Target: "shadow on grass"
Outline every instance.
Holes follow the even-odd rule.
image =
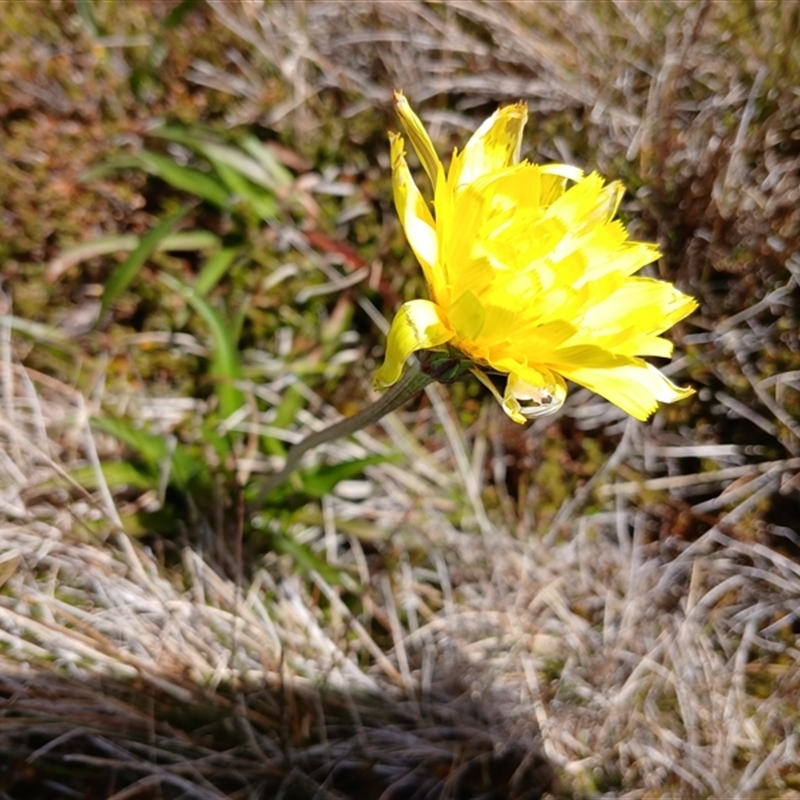
[[[222,687],[213,692],[184,680],[178,693],[173,682],[166,691],[155,678],[132,681],[99,676],[66,677],[42,669],[0,676],[0,789],[3,798],[34,800],[70,798],[360,798],[466,798],[535,800],[555,790],[554,771],[535,736],[501,734],[493,719],[493,697],[475,698],[465,687],[454,684],[437,686],[423,699],[301,686],[295,682],[238,692]]]

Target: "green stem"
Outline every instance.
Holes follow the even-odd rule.
[[[267,495],[285,481],[298,466],[303,455],[310,450],[333,440],[350,435],[378,421],[384,416],[402,405],[420,392],[435,379],[420,371],[419,367],[415,365],[406,371],[399,381],[389,389],[377,400],[351,417],[342,420],[320,431],[313,433],[291,447],[287,455],[283,468],[266,482],[262,496]]]

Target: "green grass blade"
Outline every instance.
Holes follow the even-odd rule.
[[[180,165],[170,158],[150,151],[142,151],[136,155],[134,160],[147,171],[178,189],[185,191],[224,209],[230,204],[230,194],[222,183],[213,176],[190,167]]]
[[[211,162],[222,180],[226,184],[232,194],[237,196],[249,205],[262,221],[271,221],[277,219],[279,207],[273,195],[262,188],[256,186],[237,169],[224,162],[215,160]]]
[[[137,453],[148,466],[157,467],[168,455],[168,448],[164,438],[135,427],[129,422],[125,420],[105,417],[95,417],[92,421],[92,427],[105,433],[109,434]]]
[[[191,287],[167,274],[160,274],[160,279],[171,289],[183,297],[203,319],[210,330],[213,342],[210,373],[216,379],[216,391],[222,416],[227,417],[236,412],[244,402],[243,394],[236,386],[236,382],[242,379],[243,372],[235,337],[231,335],[230,327],[209,303]]]
[[[216,140],[217,135],[214,131],[195,125],[184,125],[166,124],[153,129],[149,132],[150,136],[168,140],[183,145],[199,155],[204,155],[203,148],[208,142]]]
[[[213,143],[205,143],[202,149],[208,159],[215,164],[225,164],[254,183],[271,191],[274,186],[269,174],[258,161],[251,157],[241,150],[229,145]]]
[[[208,472],[205,461],[188,447],[177,442],[173,447],[164,437],[136,427],[127,420],[101,417],[94,417],[92,421],[92,427],[109,434],[137,453],[145,464],[153,473],[155,481],[159,481],[159,477],[168,469],[168,483],[181,491],[188,491],[195,479]]]
[[[75,7],[76,12],[83,22],[92,37],[97,38],[101,36],[101,31],[96,21],[95,6],[93,0],[76,0]]]
[[[250,135],[241,139],[241,146],[220,141],[217,132],[196,127],[184,127],[172,125],[166,125],[152,131],[151,135],[183,145],[215,165],[223,164],[245,177],[254,184],[272,192],[289,189],[295,178],[256,137]]]
[[[161,222],[156,228],[142,238],[138,245],[112,275],[106,284],[101,301],[101,318],[125,290],[137,274],[146,261],[188,214],[192,207],[185,207]]]
[[[303,395],[294,385],[290,385],[286,390],[279,406],[272,424],[277,429],[285,429],[289,427],[296,417],[298,411],[306,405],[306,400]],[[264,447],[266,452],[272,455],[286,456],[287,446],[283,441],[272,437],[264,437]]]
[[[241,140],[241,148],[258,162],[268,177],[268,182],[266,186],[274,191],[289,189],[294,182],[294,176],[277,158],[272,151],[254,136],[248,135]]]
[[[120,252],[129,252],[135,250],[141,239],[133,233],[94,238],[65,249],[48,264],[48,272],[59,276],[67,269],[92,258]],[[175,233],[165,237],[156,247],[157,252],[180,251],[198,251],[211,250],[219,246],[220,238],[208,231],[195,230]]]
[[[112,489],[132,487],[143,490],[154,487],[154,475],[149,474],[128,461],[112,461],[101,463],[100,467],[104,481]],[[76,483],[88,490],[95,490],[99,483],[99,477],[95,466],[84,466],[72,470],[69,474]]]
[[[301,479],[304,492],[313,498],[320,498],[331,493],[337,484],[343,480],[349,479],[361,474],[366,467],[383,463],[388,463],[395,460],[391,457],[381,456],[371,456],[363,458],[356,459],[333,465],[323,465],[301,472]]]
[[[326,561],[319,557],[308,545],[299,543],[294,539],[290,533],[286,532],[272,537],[272,543],[275,550],[291,556],[297,567],[301,570],[308,572],[314,571],[320,574],[330,585],[341,585],[341,578],[339,572]]]
[[[194,289],[198,296],[206,296],[211,290],[229,270],[234,261],[242,254],[242,249],[237,247],[226,247],[209,256],[198,275],[194,283]]]

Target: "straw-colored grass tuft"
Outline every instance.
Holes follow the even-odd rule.
[[[52,4],[38,17],[18,3],[0,35],[1,172],[8,202],[0,293],[0,798],[19,798],[786,798],[800,798],[800,426],[798,148],[798,4],[773,2],[245,2]],[[501,102],[526,99],[532,112],[525,150],[534,159],[566,161],[623,181],[630,190],[622,206],[636,238],[657,239],[664,253],[656,269],[699,298],[701,309],[675,332],[676,358],[664,369],[698,394],[641,425],[587,392],[573,389],[561,417],[516,427],[472,385],[437,388],[369,430],[305,456],[303,479],[258,505],[258,482],[281,464],[283,445],[369,402],[369,374],[381,354],[383,318],[423,289],[391,208],[385,135],[394,87],[406,90],[445,153]],[[179,206],[187,208],[181,246],[153,246],[138,266],[129,254]],[[285,180],[278,190],[231,181],[255,151]],[[270,145],[274,163],[245,138],[216,141],[200,160],[196,121],[222,134],[252,132]],[[206,203],[167,178],[186,164],[206,178]],[[120,264],[136,268],[107,309],[101,301]],[[184,122],[183,139],[158,140],[156,115]],[[323,465],[361,465],[336,481]]]

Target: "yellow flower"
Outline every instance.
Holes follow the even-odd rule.
[[[527,118],[527,105],[520,103],[500,109],[480,126],[461,153],[455,151],[446,173],[426,131],[401,92],[394,93],[398,116],[434,188],[433,213],[410,175],[401,135],[390,134],[395,204],[408,239],[426,277],[431,298],[405,302],[394,319],[388,337],[385,361],[375,376],[376,388],[386,388],[399,380],[406,360],[416,350],[446,350],[472,362],[471,371],[494,393],[508,415],[518,423],[558,410],[566,397],[566,378],[599,394],[638,419],[645,420],[656,410],[658,401],[671,402],[690,396],[693,390],[676,386],[641,356],[670,357],[673,345],[659,335],[696,308],[696,301],[666,282],[632,275],[660,255],[655,245],[629,241],[623,224],[614,218],[624,189],[617,183],[606,184],[595,172],[585,177],[578,168],[560,164],[538,165],[519,160],[522,131]],[[508,376],[502,398],[487,373]]]

